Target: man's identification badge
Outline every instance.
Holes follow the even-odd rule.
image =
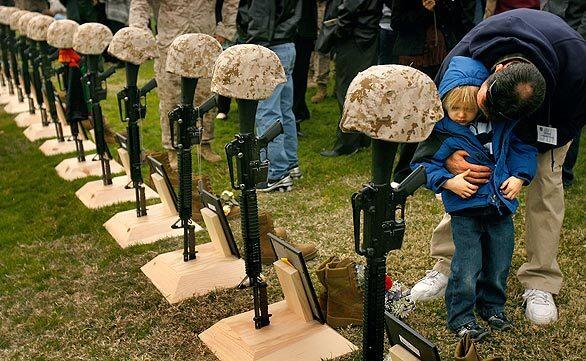
[[[552,145],[557,145],[557,129],[555,128],[541,125],[537,125],[537,138],[538,142],[544,143]]]

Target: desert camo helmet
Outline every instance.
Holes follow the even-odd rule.
[[[230,47],[219,56],[215,64],[212,79],[211,91],[226,97],[241,99],[258,100],[265,99],[271,96],[276,86],[286,81],[285,73],[282,65],[278,57],[274,52],[267,48],[259,45],[245,44]]]
[[[19,9],[15,7],[2,7],[0,10],[0,24],[3,25],[10,25],[10,18],[13,13],[17,11],[19,11]]]
[[[76,31],[80,24],[72,20],[57,20],[48,27],[47,34],[47,43],[52,46],[59,49],[66,49],[73,48],[73,38]]]
[[[13,31],[19,31],[19,26],[18,28],[19,20],[21,17],[29,12],[25,10],[19,10],[12,13],[9,20],[10,29]]]
[[[139,65],[150,59],[154,58],[156,53],[156,45],[154,36],[150,30],[134,27],[126,27],[119,30],[113,37],[108,47],[108,53],[122,61],[134,64]]]
[[[73,49],[80,54],[89,55],[101,55],[108,46],[113,37],[112,33],[108,27],[99,23],[86,23],[81,25],[80,25],[74,35],[73,42]]]
[[[182,35],[174,39],[169,49],[166,65],[166,71],[183,77],[192,78],[211,78],[214,64],[222,49],[218,41],[209,35],[196,33]]]
[[[443,110],[437,89],[432,79],[420,71],[408,66],[396,65],[382,65],[371,67],[357,75],[350,84],[346,97],[340,127],[345,132],[361,132],[372,138],[386,141],[411,143],[425,140],[431,132],[435,123],[443,117]]]
[[[39,13],[33,12],[28,12],[20,17],[18,21],[18,29],[19,33],[23,36],[28,37],[27,31],[29,22],[35,17],[40,15]]]

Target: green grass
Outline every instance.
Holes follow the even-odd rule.
[[[53,169],[65,156],[46,157],[37,149],[41,142],[30,143],[15,125],[13,116],[0,112],[0,359],[181,359],[214,360],[214,356],[196,336],[222,318],[249,310],[252,306],[250,292],[231,289],[213,293],[170,306],[139,269],[158,254],[181,248],[181,239],[173,239],[122,250],[101,225],[117,212],[133,208],[131,202],[95,211],[86,209],[74,194],[88,179],[67,182],[58,177]],[[317,152],[332,145],[338,113],[336,101],[331,96],[325,103],[311,107],[312,119],[302,125],[307,137],[300,139],[299,152],[304,178],[287,194],[260,195],[260,208],[272,212],[277,225],[285,227],[293,240],[318,244],[320,252],[318,260],[308,263],[311,271],[330,254],[362,260],[353,252],[350,195],[369,179],[371,153],[364,151],[352,156],[333,159],[321,158]],[[561,321],[549,327],[534,327],[525,319],[521,305],[522,287],[513,274],[509,279],[507,310],[516,327],[511,333],[494,335],[479,347],[481,355],[500,355],[512,360],[584,360],[586,317],[584,261],[586,257],[584,204],[586,200],[584,157],[584,147],[577,168],[577,181],[566,193],[566,214],[558,258],[565,276],[565,285],[557,300]],[[388,257],[388,272],[394,279],[412,286],[433,263],[428,255],[430,234],[442,215],[442,208],[429,191],[421,190],[409,201],[407,217],[409,224],[403,248]],[[438,345],[444,359],[451,359],[457,339],[446,330],[444,302],[421,303],[406,321]],[[149,111],[143,126],[143,144],[146,149],[161,150],[156,91],[149,95]],[[119,132],[125,127],[118,119],[115,92],[123,86],[124,73],[121,69],[109,82],[109,96],[103,107],[108,122]],[[228,121],[216,121],[216,139],[212,147],[219,153],[237,131],[235,106]],[[216,194],[229,187],[225,161],[215,164],[202,163],[203,172],[210,176]],[[525,260],[522,208],[516,216],[517,230],[513,271]],[[271,303],[282,298],[274,272],[266,267]],[[357,345],[361,344],[361,327],[349,327],[337,330]],[[150,63],[141,70],[141,84],[154,75]],[[209,241],[207,234],[201,231],[197,236],[197,243]],[[232,221],[235,237],[240,238],[238,221]],[[360,359],[357,353],[347,359]],[[311,88],[308,98],[316,91]]]

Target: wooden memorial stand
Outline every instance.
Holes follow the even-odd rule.
[[[69,138],[62,142],[60,142],[56,139],[50,139],[44,142],[39,148],[44,155],[48,156],[71,153],[76,152],[76,145],[73,139]],[[56,99],[56,107],[58,115],[59,120],[63,129],[67,126],[68,130],[69,128],[65,117],[65,113],[60,101]],[[84,150],[89,151],[95,150],[96,148],[94,143],[87,139],[83,139],[83,144]],[[54,127],[54,124],[49,125]]]
[[[171,226],[178,220],[178,213],[174,204],[171,194],[162,176],[158,174],[152,174],[151,176],[156,189],[162,202],[148,207],[148,215],[137,218],[136,209],[120,212],[115,215],[106,222],[104,226],[121,247],[124,248],[139,244],[147,244],[152,243],[164,238],[173,237],[180,237],[183,233],[183,229],[172,229]]]
[[[118,153],[123,164],[126,175],[112,178],[112,185],[104,185],[102,180],[98,180],[87,183],[76,192],[76,196],[80,199],[85,206],[91,209],[95,209],[119,203],[135,201],[135,193],[133,188],[126,188],[130,181],[130,163],[128,154],[125,149],[119,148]],[[158,195],[149,187],[145,185],[145,195],[146,199],[151,199],[158,198]],[[114,173],[114,169],[113,165],[118,164],[112,160],[110,162],[112,173]],[[101,162],[94,162],[99,164]]]
[[[255,329],[253,319],[255,311],[250,311],[224,319],[220,321],[199,335],[199,337],[221,361],[285,361],[289,360],[318,361],[338,357],[357,349],[354,345],[327,325],[314,319],[306,293],[302,283],[299,271],[290,264],[282,260],[278,260],[273,264],[286,300],[269,305],[269,313],[272,314],[270,325],[259,330]]]
[[[26,112],[27,114],[29,110],[28,101],[28,100],[21,102],[18,101],[18,97],[16,97],[16,98],[7,103],[4,108],[5,112],[11,114],[17,114]]]
[[[217,214],[207,208],[202,208],[201,213],[212,241],[195,247],[197,259],[183,262],[183,249],[159,255],[141,268],[144,273],[171,304],[193,297],[204,295],[216,289],[236,287],[246,277],[244,260],[233,255]]]
[[[41,116],[39,112],[32,114],[28,112],[28,106],[26,112],[21,113],[16,116],[15,121],[18,127],[25,128],[29,126],[34,123],[41,123]],[[36,96],[34,90],[31,86],[31,96],[36,100]],[[36,103],[34,105],[36,110],[38,110]],[[28,98],[26,101],[28,105]]]
[[[100,161],[92,161],[92,159],[97,159],[97,154],[85,154],[86,161],[81,162],[75,157],[66,159],[59,163],[55,168],[59,176],[64,179],[69,181],[92,176],[101,176],[101,165]],[[113,160],[111,160],[110,162],[111,174],[123,173],[124,169],[122,166]]]
[[[388,357],[391,361],[420,361],[420,359],[415,356],[410,352],[400,345],[395,345],[390,348],[389,352]]]

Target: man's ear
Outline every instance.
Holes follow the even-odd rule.
[[[509,66],[509,63],[505,64],[499,63],[501,64],[497,64],[494,69],[494,73],[495,73],[502,71],[508,64]]]

